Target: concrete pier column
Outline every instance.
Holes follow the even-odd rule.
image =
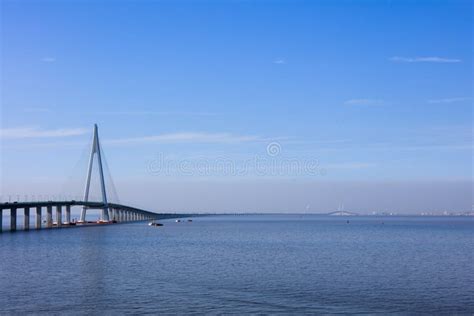
[[[24,226],[23,224],[24,230],[29,230],[30,216],[30,209],[29,207],[25,207],[24,210]]]
[[[41,229],[41,214],[42,208],[41,206],[37,206],[36,209],[36,218],[35,216],[36,223],[35,228],[37,229]]]
[[[17,227],[17,209],[15,208],[11,208],[10,213],[11,211],[10,218],[10,230],[12,231],[16,231]]]
[[[120,222],[123,222],[124,220],[124,211],[122,210],[118,210],[119,214],[119,218]]]
[[[65,220],[67,224],[71,223],[71,207],[70,205],[66,205],[66,220]]]
[[[132,221],[132,215],[130,211],[127,211],[127,221]]]
[[[52,228],[53,224],[52,217],[52,206],[50,205],[47,206],[46,224],[46,228]]]
[[[3,228],[3,209],[0,209],[0,233],[2,232]]]
[[[61,227],[62,225],[62,207],[61,205],[57,205],[56,208],[56,217],[57,227]]]

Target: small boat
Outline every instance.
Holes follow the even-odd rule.
[[[188,219],[187,222],[192,222],[192,219]]]
[[[181,222],[182,221],[178,219],[174,221],[176,222],[177,223]]]
[[[151,222],[147,224],[150,226],[164,226],[162,225],[164,224],[155,222]]]

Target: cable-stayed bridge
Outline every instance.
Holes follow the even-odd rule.
[[[5,210],[10,210],[10,231],[16,231],[18,226],[17,221],[18,210],[23,210],[23,230],[30,230],[30,219],[33,215],[31,211],[34,210],[35,216],[35,229],[47,228],[89,225],[111,224],[125,222],[190,216],[187,214],[161,214],[118,203],[110,203],[108,199],[108,193],[104,177],[103,152],[99,140],[97,125],[95,123],[93,133],[92,144],[88,162],[87,174],[84,189],[83,199],[79,200],[68,200],[60,199],[56,200],[20,202],[18,201],[0,203],[0,232],[2,232],[3,222],[3,214]],[[95,200],[91,200],[91,180],[94,161],[96,161],[99,175],[101,196]],[[96,209],[100,210],[100,218],[96,221],[86,221],[87,210]],[[81,211],[79,220],[71,219],[71,207],[80,207]],[[43,209],[46,209],[46,219],[42,220]],[[55,211],[55,217],[53,220],[53,208]]]

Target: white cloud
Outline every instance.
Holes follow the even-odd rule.
[[[29,108],[24,108],[23,111],[29,113],[46,113],[51,112],[51,110],[47,108],[39,108],[31,107]]]
[[[233,135],[228,133],[210,133],[188,132],[183,132],[181,133],[172,133],[141,137],[129,138],[116,139],[105,141],[108,144],[122,144],[145,143],[184,143],[188,142],[199,143],[237,143],[257,141],[264,141],[260,137],[254,136]]]
[[[450,98],[438,99],[428,100],[428,103],[434,104],[441,103],[450,103],[461,102],[471,100],[471,98],[469,97],[453,97],[455,98]]]
[[[56,61],[56,58],[52,57],[43,57],[41,60],[42,62],[51,63]]]
[[[79,128],[71,128],[61,129],[47,130],[31,127],[22,127],[20,128],[10,128],[0,129],[0,138],[9,139],[35,138],[55,138],[82,135],[91,132],[87,129]]]
[[[282,58],[278,58],[274,60],[273,63],[276,64],[286,64],[286,61]]]
[[[131,115],[138,116],[142,115],[146,116],[147,115],[170,116],[214,116],[218,115],[218,113],[210,112],[202,112],[180,111],[160,111],[140,110],[136,110],[132,111],[117,111],[103,112],[99,112],[99,114],[108,115],[122,115],[126,116]]]
[[[344,102],[344,104],[349,105],[380,105],[384,103],[384,101],[383,100],[375,99],[370,99],[366,98],[364,99],[351,99]]]
[[[390,58],[390,61],[394,62],[409,63],[425,62],[438,63],[458,63],[462,62],[462,60],[454,58],[432,57],[405,57],[395,56]]]
[[[372,163],[354,162],[346,162],[342,163],[338,163],[323,165],[321,165],[321,167],[329,169],[360,169],[369,168],[374,166],[376,165]]]

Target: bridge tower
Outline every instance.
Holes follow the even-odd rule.
[[[92,144],[88,167],[87,176],[84,193],[84,201],[88,203],[92,169],[93,165],[94,157],[96,154],[98,163],[100,180],[103,207],[101,215],[101,221],[109,221],[108,206],[104,177],[102,162],[101,153],[101,147],[99,141],[97,124],[94,124]],[[86,216],[87,206],[84,206],[81,213],[80,220],[81,222],[85,222]]]

